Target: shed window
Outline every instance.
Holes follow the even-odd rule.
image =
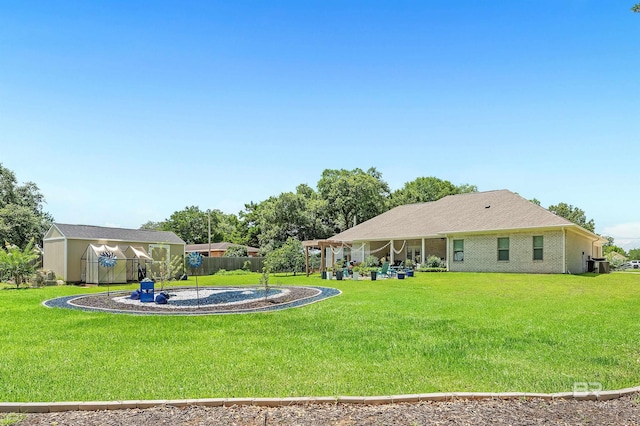
[[[509,238],[498,238],[498,261],[508,261],[509,259]]]
[[[534,236],[533,239],[533,260],[543,260],[543,236]]]
[[[463,261],[464,259],[464,240],[453,240],[453,247],[454,253],[453,260],[456,261]]]

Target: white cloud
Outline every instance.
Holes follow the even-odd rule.
[[[632,222],[630,223],[625,223],[607,227],[604,227],[603,234],[614,238],[614,244],[628,251],[629,249],[640,248],[640,222]]]

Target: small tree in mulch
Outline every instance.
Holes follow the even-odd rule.
[[[264,287],[265,292],[264,296],[265,302],[268,301],[268,293],[270,288],[269,283],[269,267],[265,265],[262,270],[263,271],[261,276],[259,280],[259,284]]]

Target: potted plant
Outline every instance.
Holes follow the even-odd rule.
[[[367,269],[370,275],[372,281],[375,281],[377,278],[378,268],[376,267],[369,267]]]
[[[331,280],[332,278],[332,268],[330,267],[328,267],[326,272],[326,276],[327,280]]]
[[[363,267],[361,266],[354,266],[352,272],[352,276],[353,280],[359,280],[359,278],[363,271]]]
[[[405,262],[405,266],[406,276],[409,277],[413,277],[414,275],[414,265],[411,259],[407,259]]]
[[[379,262],[378,258],[372,255],[369,255],[365,258],[364,263],[364,268],[363,268],[366,273],[370,274],[371,278],[371,280],[376,280],[377,276],[378,266]]]
[[[339,261],[334,264],[334,269],[337,281],[338,280],[342,280],[343,278],[343,265],[341,261]]]

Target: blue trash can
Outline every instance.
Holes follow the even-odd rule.
[[[145,303],[150,302],[154,302],[155,300],[154,281],[150,279],[146,278],[140,282],[140,301]]]

